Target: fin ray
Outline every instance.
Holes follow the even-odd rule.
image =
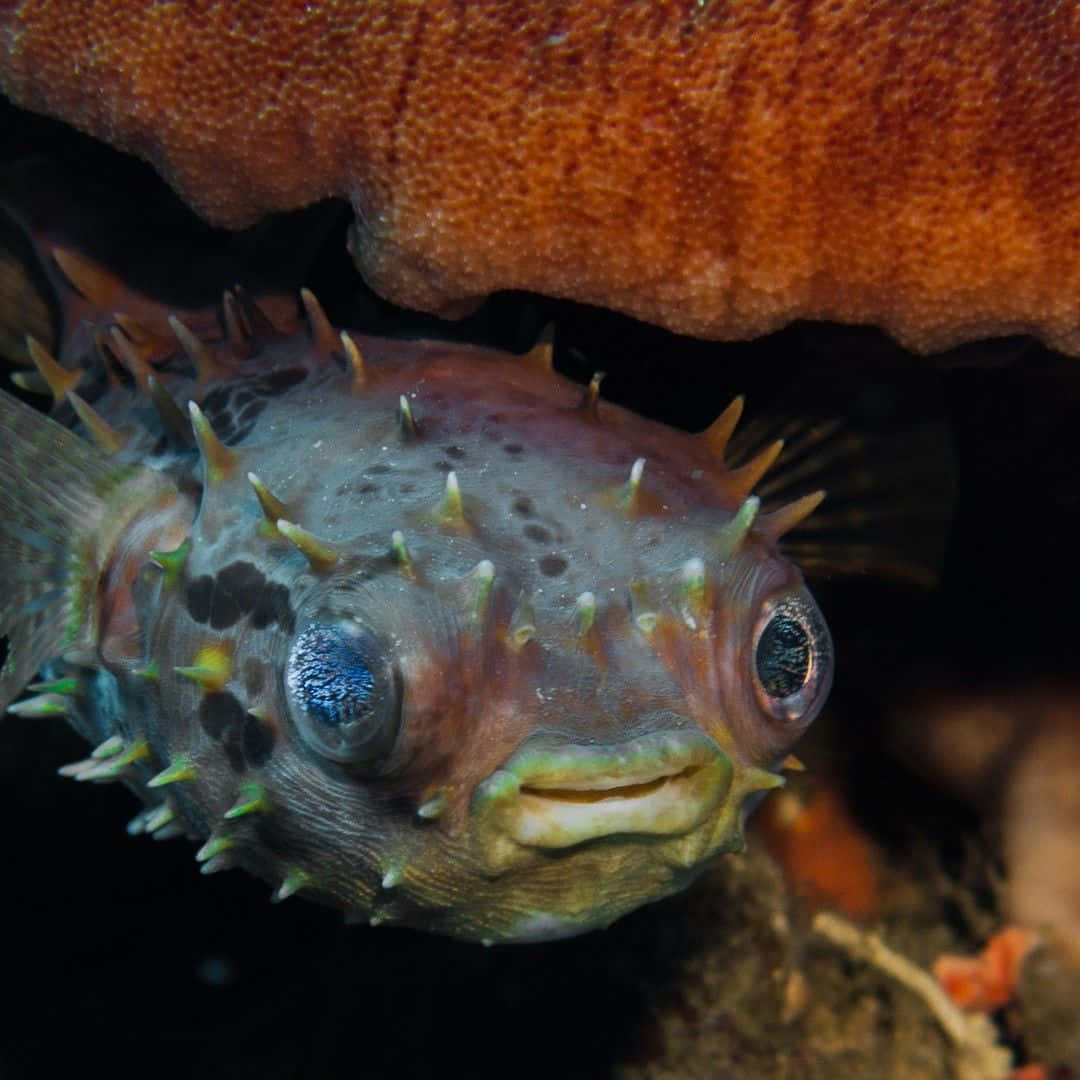
[[[0,707],[5,707],[50,657],[94,644],[97,584],[117,536],[148,498],[160,494],[165,482],[149,469],[117,462],[60,425],[0,391],[0,465],[6,482],[0,486],[0,555],[4,562],[4,589],[0,599],[0,636],[6,640],[6,655],[0,673]]]
[[[772,405],[755,414],[733,435],[731,449],[734,458],[756,454],[778,435],[785,439],[785,452],[755,488],[763,503],[760,526],[780,540],[781,550],[812,577],[875,575],[925,586],[933,583],[942,565],[955,495],[953,453],[935,372],[885,370],[841,379],[831,372],[793,377]],[[828,493],[823,507],[802,513],[820,488]]]

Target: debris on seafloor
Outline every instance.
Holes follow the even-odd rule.
[[[946,866],[928,843],[917,841],[906,851],[888,850],[848,805],[841,792],[811,772],[761,810],[748,855],[723,861],[700,888],[669,908],[682,933],[694,941],[664,983],[650,995],[649,1026],[635,1059],[622,1062],[620,1080],[689,1076],[807,1078],[1005,1080],[1074,1077],[1080,1067],[1080,1037],[1075,1020],[1080,980],[1060,942],[1015,925],[993,933],[1003,923],[1003,888],[994,844],[972,840],[961,866]]]
[[[681,935],[695,939],[664,983],[650,995],[649,1022],[632,1059],[620,1063],[619,1080],[655,1080],[685,1076],[745,1077],[764,1080],[785,1077],[912,1080],[956,1077],[960,1080],[1005,1080],[1014,1060],[995,1022],[987,1016],[964,1014],[938,985],[922,962],[953,937],[936,913],[913,893],[876,930],[864,930],[843,916],[823,911],[812,917],[794,901],[776,862],[757,849],[740,858],[723,860],[704,885],[668,907]]]
[[[982,811],[1001,833],[1001,847],[1006,873],[1004,904],[1006,918],[1020,925],[1049,931],[1080,966],[1080,756],[1080,688],[1052,685],[973,694],[925,694],[912,708],[904,709],[895,725],[904,751],[920,770]]]
[[[886,945],[879,935],[862,931],[856,926],[829,912],[820,912],[813,920],[812,929],[839,948],[868,963],[909,990],[922,1000],[952,1042],[954,1049],[954,1069],[959,1080],[989,1080],[994,1077],[1007,1075],[1012,1060],[1010,1052],[998,1043],[998,1033],[991,1022],[982,1014],[966,1015],[932,976],[898,952]]]

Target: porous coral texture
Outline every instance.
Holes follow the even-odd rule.
[[[1004,331],[1033,330],[1067,352],[1080,349],[1080,6],[1033,0],[964,0],[916,5],[904,0],[683,0],[679,2],[390,2],[225,0],[178,3],[108,0],[73,5],[32,1],[0,4],[0,87],[18,103],[56,116],[151,161],[188,201],[213,222],[235,226],[336,193],[350,196],[357,212],[354,254],[376,289],[403,304],[453,314],[495,289],[521,288],[603,304],[693,335],[752,336],[799,316],[877,323],[919,350]]]

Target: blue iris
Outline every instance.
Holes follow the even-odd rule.
[[[296,699],[310,716],[332,727],[355,724],[372,719],[376,694],[376,680],[372,670],[373,656],[364,638],[338,626],[316,625],[305,629],[294,642],[289,663],[289,682]]]
[[[356,769],[377,769],[395,745],[402,719],[402,678],[380,638],[349,618],[336,621],[316,621],[307,625],[293,640],[286,664],[284,687],[291,717],[302,740],[318,754]]]

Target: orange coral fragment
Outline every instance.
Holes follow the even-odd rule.
[[[1016,926],[1005,929],[994,935],[977,957],[943,955],[934,962],[933,973],[950,998],[960,1007],[969,1011],[994,1011],[1008,1003],[1014,995],[1023,962],[1032,949],[1038,944],[1039,938],[1035,932]]]
[[[374,288],[403,304],[452,314],[496,289],[519,288],[597,303],[688,333],[717,337],[753,336],[799,316],[881,324],[914,348],[931,349],[972,337],[1031,329],[1066,351],[1080,352],[1080,49],[1080,7],[1037,0],[972,0],[916,5],[904,0],[809,0],[751,3],[502,0],[396,2],[249,0],[212,4],[101,0],[75,5],[31,1],[0,5],[0,89],[27,108],[52,114],[149,161],[206,218],[233,226],[334,194],[350,196],[358,212],[353,251]]]
[[[791,792],[782,792],[766,802],[758,816],[758,827],[764,830],[765,840],[794,892],[803,897],[813,910],[831,906],[856,919],[866,919],[877,911],[879,890],[877,857],[869,837],[855,821],[841,796],[831,788],[819,788],[804,802]]]
[[[1009,1080],[1049,1080],[1049,1075],[1045,1066],[1038,1064],[1028,1064],[1015,1069],[1010,1073]]]

